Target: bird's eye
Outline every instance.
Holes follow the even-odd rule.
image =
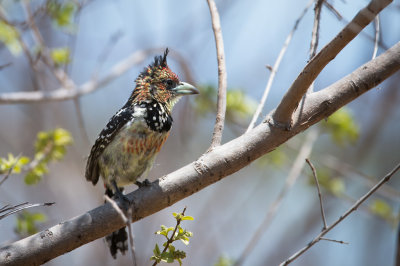
[[[172,87],[174,84],[173,80],[169,79],[168,79],[164,81],[165,85],[169,86],[167,87]]]

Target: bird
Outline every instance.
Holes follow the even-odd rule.
[[[125,105],[110,119],[105,127],[100,133],[91,149],[86,166],[85,174],[86,180],[96,185],[101,175],[105,188],[105,194],[111,197],[123,197],[122,191],[125,186],[135,184],[140,187],[144,184],[137,179],[145,177],[153,165],[156,156],[167,139],[169,135],[173,120],[171,113],[174,106],[182,96],[197,94],[200,92],[192,85],[181,81],[178,77],[169,67],[167,63],[168,49],[167,47],[163,55],[155,56],[154,61],[139,74],[135,81],[136,85]],[[124,227],[105,237],[111,253],[115,260],[118,250],[123,254],[128,249],[126,228]]]

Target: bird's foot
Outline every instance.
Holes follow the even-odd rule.
[[[141,181],[136,181],[135,183],[139,188],[143,187],[147,187],[151,185],[151,182],[147,179],[143,180],[145,181],[139,182]]]
[[[131,202],[122,192],[120,188],[119,189],[117,185],[114,180],[113,183],[113,184],[115,192],[115,197],[118,201],[118,204],[121,209],[126,213],[131,206]]]

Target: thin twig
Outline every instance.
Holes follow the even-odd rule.
[[[303,167],[305,163],[305,158],[309,157],[311,153],[313,145],[317,138],[319,133],[317,128],[311,128],[308,133],[304,142],[291,168],[287,178],[285,182],[284,186],[277,197],[274,201],[270,206],[265,217],[261,223],[255,231],[238,259],[234,265],[237,266],[242,265],[251,252],[257,245],[259,241],[271,223],[284,198],[295,183],[300,175]]]
[[[129,240],[131,248],[131,253],[133,264],[133,266],[136,266],[136,258],[134,250],[134,246],[133,237],[131,226],[132,220],[132,208],[129,208],[127,213],[129,218],[128,218],[115,201],[108,196],[109,195],[104,195],[104,199],[109,203],[110,203],[120,216],[123,221],[128,229]]]
[[[333,5],[331,5],[328,1],[324,1],[324,5],[334,14],[339,21],[343,19],[343,17],[338,10],[335,9]]]
[[[380,31],[380,19],[378,14],[375,18],[374,22],[375,26],[375,35],[374,48],[372,58],[373,60],[376,56],[378,51],[378,46],[380,39],[379,41]]]
[[[0,220],[10,215],[21,211],[25,209],[42,206],[50,206],[54,204],[55,204],[55,202],[47,203],[39,203],[31,204],[27,202],[10,207],[7,205],[5,206],[0,209],[0,213],[6,213],[2,215],[0,215]]]
[[[292,262],[309,249],[315,244],[320,241],[322,237],[330,231],[346,218],[349,215],[353,212],[367,199],[377,190],[384,184],[389,181],[392,176],[400,169],[400,162],[393,170],[384,177],[370,190],[363,196],[349,209],[342,215],[331,225],[329,226],[315,237],[309,244],[298,251],[291,256],[279,265],[283,266],[287,265]]]
[[[216,120],[215,124],[211,143],[209,151],[215,147],[221,144],[223,130],[224,126],[226,107],[226,101],[227,79],[226,67],[225,60],[224,47],[221,27],[219,14],[214,0],[207,0],[211,16],[213,30],[215,39],[217,56],[218,66],[218,90],[217,111]]]
[[[174,237],[177,230],[179,226],[182,219],[177,219],[177,223],[173,232],[171,236],[167,241],[164,248],[161,253],[162,255],[167,250],[170,244],[174,241]],[[185,206],[181,214],[182,218],[183,217],[186,210],[186,206]],[[156,260],[152,265],[152,266],[156,266],[158,263]]]
[[[315,55],[317,50],[319,39],[319,32],[320,20],[322,5],[324,1],[325,0],[316,0],[316,2],[314,10],[315,14],[314,18],[314,22],[312,32],[312,37],[310,45],[310,59],[312,59]]]
[[[271,67],[270,71],[271,71],[264,93],[258,106],[246,131],[246,133],[252,129],[255,125],[263,109],[271,88],[272,84],[277,72],[281,62],[285,54],[294,34],[300,22],[305,15],[307,11],[314,1],[315,0],[310,0],[310,1],[304,9],[301,14],[297,19],[291,31],[287,37],[275,62],[273,67]]]
[[[338,240],[327,238],[321,237],[320,240],[329,241],[341,244],[346,244],[346,245],[350,243],[344,241]]]
[[[20,159],[21,155],[20,153],[15,159],[15,162],[14,163],[7,172],[4,176],[0,182],[0,186],[6,181],[11,174],[14,168]]]
[[[325,213],[324,211],[322,198],[320,189],[319,182],[317,176],[317,174],[315,168],[308,158],[306,158],[306,161],[310,167],[312,171],[314,179],[315,180],[318,192],[319,201],[320,205],[321,214],[323,222],[323,230],[327,228],[327,225]]]
[[[133,53],[125,59],[115,64],[105,76],[98,80],[90,80],[75,89],[71,90],[62,86],[58,89],[51,91],[41,91],[19,92],[4,93],[0,95],[0,104],[32,103],[40,102],[63,101],[76,98],[92,92],[101,87],[103,87],[129,70],[131,67],[144,61],[148,53],[147,51],[142,51],[142,50]]]

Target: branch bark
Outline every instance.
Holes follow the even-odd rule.
[[[278,106],[273,116],[275,122],[289,129],[292,124],[292,116],[303,96],[319,74],[326,65],[335,58],[338,53],[352,40],[360,33],[362,29],[368,25],[375,17],[383,9],[393,1],[391,0],[373,0],[355,16],[352,21],[345,26],[339,34],[330,42],[314,57],[313,57],[293,83]]]
[[[209,6],[216,45],[217,56],[218,66],[218,89],[217,112],[216,119],[214,127],[213,135],[209,151],[215,147],[221,144],[223,130],[224,126],[226,107],[227,76],[226,69],[224,49],[222,33],[219,14],[214,0],[207,0]]]
[[[341,107],[360,96],[380,83],[400,69],[400,41],[380,56],[363,65],[352,73],[326,88],[320,91],[308,94],[301,111],[297,110],[294,117],[292,130],[288,131],[271,123],[271,117],[247,133],[223,145],[217,147],[202,156],[197,160],[155,181],[148,187],[141,188],[127,195],[136,207],[133,211],[132,222],[137,221],[173,204],[178,201],[193,194],[202,189],[243,168],[259,157],[271,151],[289,139],[330,115]],[[111,233],[125,225],[116,210],[109,204],[105,204],[86,213],[61,223],[41,232],[6,246],[0,248],[0,261],[2,265],[37,265],[45,262],[87,243]]]

